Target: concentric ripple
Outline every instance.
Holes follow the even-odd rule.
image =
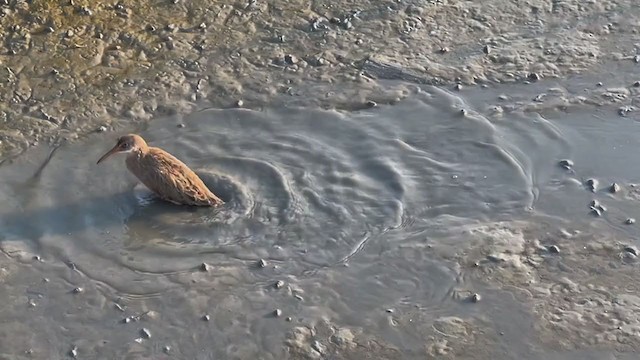
[[[520,211],[531,205],[534,196],[530,167],[521,154],[513,152],[490,121],[470,111],[460,113],[464,104],[442,90],[419,91],[401,106],[384,106],[356,113],[290,108],[256,111],[240,109],[199,111],[182,120],[187,127],[177,128],[174,119],[155,120],[141,135],[151,144],[173,153],[200,174],[204,181],[227,202],[220,209],[179,207],[158,200],[126,171],[122,155],[96,166],[95,160],[114,143],[117,134],[91,136],[86,142],[60,147],[36,179],[32,175],[48,155],[35,152],[18,163],[0,168],[6,206],[2,210],[2,238],[32,244],[31,252],[72,263],[80,270],[126,293],[156,293],[174,282],[161,275],[193,271],[201,262],[218,263],[241,267],[260,258],[279,261],[284,270],[301,275],[355,259],[369,241],[385,241],[384,233],[419,222],[439,224],[446,219],[477,219]]]

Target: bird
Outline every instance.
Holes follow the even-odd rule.
[[[204,206],[214,207],[224,204],[223,200],[211,192],[197,174],[181,161],[166,151],[156,147],[148,146],[145,140],[137,134],[128,134],[118,138],[116,145],[101,157],[95,164],[99,164],[112,155],[118,153],[127,153],[125,162],[128,169],[133,174],[150,190],[163,200],[179,205]]]

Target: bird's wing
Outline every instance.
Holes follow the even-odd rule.
[[[211,192],[196,174],[183,163],[172,155],[159,149],[151,148],[145,159],[149,162],[149,167],[155,170],[148,173],[149,180],[154,183],[154,187],[169,199],[185,203],[198,204],[214,204],[221,201]]]

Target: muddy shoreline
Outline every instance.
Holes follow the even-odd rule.
[[[0,5],[0,61],[2,65],[0,152],[2,160],[18,154],[35,143],[71,140],[95,131],[116,129],[159,116],[185,112],[203,106],[226,107],[260,107],[271,103],[280,94],[289,94],[310,105],[351,109],[363,106],[381,90],[376,78],[415,81],[446,86],[524,82],[588,72],[603,72],[616,65],[638,62],[633,38],[640,28],[640,12],[631,1],[602,1],[585,4],[578,0],[561,2],[531,1],[525,5],[515,1],[488,1],[477,4],[468,1],[386,2],[375,1],[294,3],[286,1],[260,2],[149,1],[97,2],[59,0],[36,2],[9,0]],[[306,94],[304,90],[318,85],[328,89],[325,93]]]
[[[498,0],[480,2],[447,0],[407,1],[300,2],[145,0],[115,2],[95,1],[7,1],[0,2],[0,164],[9,165],[32,147],[45,149],[147,127],[160,119],[181,123],[185,115],[201,109],[306,107],[365,111],[380,105],[399,104],[416,94],[417,85],[436,85],[462,97],[469,91],[484,103],[455,105],[496,121],[504,114],[560,114],[595,109],[629,121],[640,120],[636,107],[640,94],[640,50],[633,40],[640,31],[640,9],[633,0],[592,2],[531,0],[527,2]],[[101,269],[82,269],[55,253],[45,258],[18,242],[1,239],[0,298],[5,299],[0,355],[40,358],[100,356],[197,357],[203,344],[213,344],[231,357],[242,358],[259,355],[272,359],[283,353],[294,359],[339,358],[447,358],[484,359],[503,355],[542,358],[556,352],[561,358],[578,358],[581,350],[602,351],[602,356],[640,350],[637,289],[632,285],[636,268],[632,229],[626,236],[586,222],[559,223],[540,216],[535,224],[530,218],[465,226],[450,242],[458,247],[407,240],[408,249],[368,245],[392,258],[412,259],[431,275],[439,270],[425,265],[430,258],[450,262],[449,277],[463,279],[430,309],[403,302],[379,309],[372,318],[353,321],[326,315],[345,306],[336,294],[335,304],[305,304],[315,287],[299,288],[293,275],[280,290],[274,288],[276,270],[256,275],[255,259],[218,257],[220,269],[242,264],[230,273],[202,272],[195,262],[190,269],[163,277],[161,283],[175,285],[160,296],[126,293],[92,278]],[[321,278],[331,299],[333,288],[347,287],[329,275]],[[240,346],[238,340],[259,333],[263,342]],[[637,190],[622,182],[622,192],[632,201]],[[384,262],[370,271],[385,277]],[[184,338],[184,327],[195,329],[192,337]],[[502,319],[501,309],[518,318]],[[374,323],[384,330],[369,331]],[[220,303],[209,297],[214,290]]]

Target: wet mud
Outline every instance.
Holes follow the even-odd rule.
[[[239,358],[344,359],[631,358],[638,349],[638,289],[633,285],[637,266],[638,175],[635,168],[640,80],[635,78],[639,59],[634,41],[640,12],[632,1],[566,2],[466,1],[378,2],[272,2],[130,1],[116,3],[72,1],[7,1],[0,3],[0,202],[0,300],[0,355],[9,358]],[[152,145],[164,148],[185,161],[228,203],[221,209],[182,209],[163,203],[127,174],[120,157],[96,167],[95,161],[121,132],[139,131]]]

